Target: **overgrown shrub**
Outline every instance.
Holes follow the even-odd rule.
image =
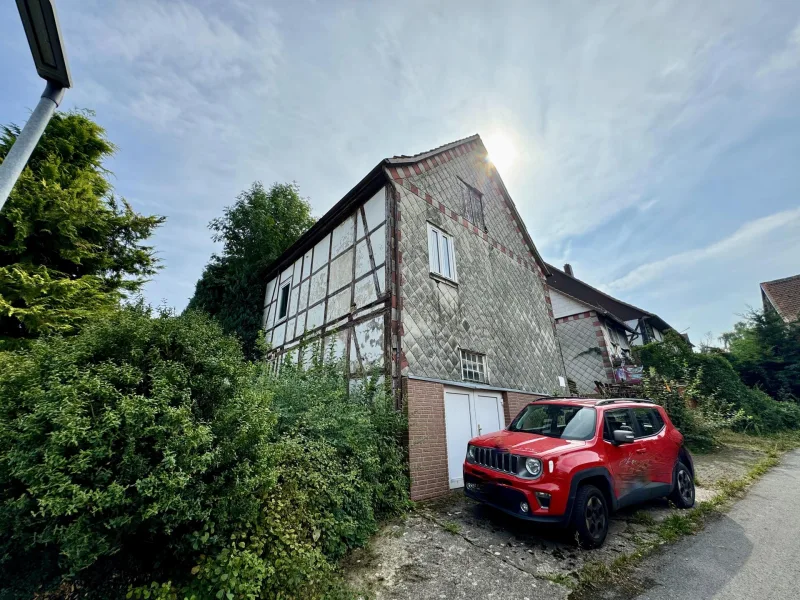
[[[737,372],[725,358],[718,354],[693,352],[683,338],[677,333],[671,331],[666,334],[663,342],[649,344],[634,350],[647,372],[653,371],[665,383],[680,381],[685,385],[690,384],[686,396],[695,400],[701,413],[712,414],[725,414],[729,407],[738,415],[731,425],[735,429],[764,433],[785,429],[800,429],[800,407],[796,403],[777,401],[760,390],[748,387],[741,380]],[[650,386],[653,394],[657,385],[654,381]]]
[[[62,597],[118,598],[125,595],[144,598],[311,598],[342,593],[333,565],[349,549],[365,542],[380,518],[404,507],[406,485],[403,455],[397,443],[404,425],[383,395],[346,397],[340,370],[319,361],[307,372],[285,367],[278,376],[243,360],[239,343],[205,316],[190,312],[179,317],[134,305],[96,321],[74,337],[39,339],[26,350],[0,354],[0,576],[3,580],[1,598],[24,598],[54,590]]]
[[[675,426],[681,431],[687,443],[695,450],[708,450],[713,446],[715,434],[722,429],[736,427],[745,417],[744,411],[735,409],[732,405],[714,396],[703,396],[698,384],[702,381],[702,372],[692,375],[684,369],[684,376],[679,381],[665,379],[652,366],[645,374],[643,382],[646,397],[663,406]],[[688,406],[687,401],[690,397],[697,402],[697,407],[693,409]]]

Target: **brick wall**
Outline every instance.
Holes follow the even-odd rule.
[[[403,389],[407,408],[409,439],[408,446],[410,479],[411,477],[410,495],[412,500],[419,500],[441,496],[449,492],[444,400],[443,384],[403,378]]]
[[[504,409],[506,425],[508,425],[527,404],[542,397],[538,395],[515,392],[503,392],[504,402]]]

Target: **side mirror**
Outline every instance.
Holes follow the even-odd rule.
[[[614,442],[617,444],[623,444],[630,443],[634,442],[634,434],[632,431],[622,430],[615,430],[613,433]]]

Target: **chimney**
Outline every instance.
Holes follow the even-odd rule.
[[[564,272],[570,276],[574,277],[573,272],[572,266],[568,263],[564,265]]]

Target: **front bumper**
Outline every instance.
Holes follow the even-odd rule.
[[[569,517],[563,514],[554,514],[541,510],[533,489],[525,490],[470,474],[465,469],[464,476],[464,487],[465,495],[475,500],[493,507],[515,517],[532,522],[562,526],[568,525]],[[530,507],[528,512],[523,512],[520,505],[524,500]]]

